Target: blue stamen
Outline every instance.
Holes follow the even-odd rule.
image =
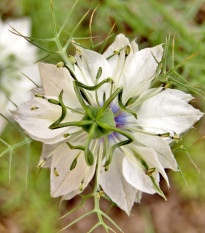
[[[124,112],[119,110],[121,109],[117,106],[115,105],[113,105],[112,104],[111,109],[114,115],[116,114],[118,115],[114,118],[116,125],[116,127],[119,128],[123,127],[126,123],[126,115],[128,115]],[[119,113],[117,112],[120,111]]]

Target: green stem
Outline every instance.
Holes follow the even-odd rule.
[[[96,119],[98,120],[106,110],[115,97],[120,93],[123,88],[121,87],[122,88],[118,88],[109,98],[104,104],[103,106],[98,113]]]
[[[92,230],[94,230],[101,225],[99,221],[98,223],[93,226],[87,233],[90,233],[94,231]]]
[[[59,218],[60,219],[62,219],[66,217],[74,212],[83,206],[84,202],[89,198],[92,197],[92,194],[88,194],[88,195],[83,196],[81,201],[78,205],[68,212]]]
[[[90,119],[94,120],[94,119],[91,113],[90,112],[88,107],[83,100],[82,96],[78,87],[78,83],[75,79],[75,81],[73,81],[74,90],[79,101],[81,105],[84,109],[87,115]]]
[[[101,225],[105,228],[106,232],[108,232],[107,225],[104,223],[100,209],[99,200],[95,194],[94,196],[94,203],[96,212],[98,217],[99,223]]]
[[[77,78],[73,70],[72,70],[65,62],[63,67],[65,67],[67,69],[74,80],[77,80]]]
[[[105,79],[101,82],[98,84],[94,86],[88,86],[80,82],[77,82],[77,84],[78,86],[83,88],[87,90],[94,91],[98,89],[105,83],[111,83],[114,81],[110,78],[106,78],[108,79]]]
[[[128,140],[125,140],[115,144],[111,147],[109,154],[109,157],[104,166],[106,167],[110,164],[112,160],[112,156],[115,149],[119,147],[124,146],[124,145],[132,143],[134,140],[134,138],[128,133],[118,128],[110,126],[106,124],[100,122],[97,124],[101,127],[107,129],[105,130],[110,130],[118,133],[123,135],[124,136],[128,138]]]
[[[95,178],[95,182],[93,191],[94,197],[95,195],[95,194],[98,190],[99,186],[99,182],[98,182],[100,174],[100,170],[102,161],[102,151],[100,151],[101,147],[101,145],[99,148],[97,162],[96,169]]]
[[[61,232],[68,228],[74,224],[81,220],[87,216],[92,214],[96,211],[92,210],[84,214],[77,219],[72,222],[60,230],[60,232]]]
[[[90,143],[93,138],[93,136],[95,132],[97,125],[96,123],[93,123],[90,129],[85,145],[85,158],[86,162],[88,165],[89,166],[93,165],[94,160],[92,152],[89,149]]]
[[[67,112],[66,106],[64,104],[62,98],[63,94],[63,90],[62,90],[59,95],[58,100],[59,98],[59,105],[61,106],[62,110],[62,112],[60,118],[54,122],[51,126],[57,125],[64,120],[65,117]]]
[[[150,133],[142,130],[141,129],[126,127],[123,128],[130,131],[133,131],[148,135],[152,136],[165,137],[169,137],[170,135],[170,133],[169,132],[161,134]]]
[[[14,145],[10,146],[1,153],[0,152],[0,157],[1,157],[11,151],[21,146],[28,144],[31,144],[29,143],[33,140],[30,139],[30,142],[28,138],[25,139],[25,140]]]
[[[84,113],[70,107],[66,106],[66,108],[70,110],[79,114],[84,115]]]
[[[125,107],[122,102],[122,96],[123,90],[121,90],[118,96],[118,102],[120,109],[126,112],[132,114],[137,120],[137,114],[133,111]],[[119,110],[117,113],[118,116],[119,112],[118,114]],[[116,114],[115,115],[116,117]]]
[[[50,129],[54,129],[61,128],[65,127],[74,126],[78,127],[87,126],[93,123],[93,121],[87,120],[81,120],[83,121],[79,121],[67,122],[52,126],[52,125],[48,128]]]
[[[66,50],[63,48],[59,39],[59,35],[57,33],[56,19],[53,7],[52,5],[52,13],[54,25],[54,40],[58,49],[59,54],[60,54],[64,61],[69,66],[71,70],[74,70],[74,66],[73,65],[69,60],[67,56]]]

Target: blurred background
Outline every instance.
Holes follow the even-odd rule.
[[[167,35],[175,36],[175,60],[176,64],[195,53],[200,52],[197,56],[187,62],[180,70],[180,74],[195,87],[205,88],[205,0],[199,0],[125,0],[79,0],[61,38],[62,42],[67,40],[68,34],[90,7],[93,11],[97,5],[98,7],[93,20],[92,31],[95,43],[103,41],[114,24],[113,37],[107,42],[110,44],[117,33],[125,33],[131,40],[135,38],[141,48],[153,46],[165,42]],[[205,133],[205,117],[185,136],[183,141],[178,143],[175,148],[183,145],[185,149],[176,152],[175,155],[184,176],[179,173],[168,171],[172,189],[167,189],[162,179],[161,184],[162,188],[167,197],[167,202],[157,195],[143,195],[142,202],[134,206],[131,217],[127,217],[123,211],[115,207],[110,211],[110,215],[126,233],[205,233],[205,144],[203,140]],[[49,170],[44,169],[40,172],[36,166],[41,152],[41,144],[33,141],[30,148],[26,144],[13,150],[13,155],[8,153],[0,157],[0,233],[55,233],[74,219],[84,212],[80,210],[74,214],[62,220],[57,219],[74,206],[79,202],[79,198],[75,198],[70,201],[60,203],[60,199],[54,199],[49,196]],[[53,29],[50,0],[0,0],[0,17],[2,21],[0,25],[0,41],[2,36],[3,25],[13,20],[17,21],[22,17],[30,20],[30,36],[37,38],[51,38],[53,34]],[[11,145],[21,142],[25,138],[9,123],[0,134],[0,153],[8,147],[5,142]],[[53,0],[57,23],[57,28],[61,26],[74,2],[73,0]],[[95,216],[91,216],[63,232],[85,233],[93,226],[96,220]],[[45,57],[44,62],[56,63],[60,61],[56,55],[49,56],[42,50],[36,50],[33,62]],[[89,36],[89,23],[91,11],[76,32],[76,37],[84,37]],[[0,99],[5,88],[3,79],[8,78],[8,74],[3,76],[5,62],[0,56]],[[56,51],[55,45],[50,42],[38,42],[38,46],[50,51]],[[191,104],[205,112],[205,103],[195,95],[196,99]],[[22,50],[19,55],[24,54],[30,58],[33,52]],[[102,209],[106,210],[110,204],[102,200]],[[30,76],[39,82],[38,75],[35,71]],[[21,83],[28,88],[30,81],[26,79]],[[89,45],[89,41],[85,39],[80,41],[84,46]],[[7,39],[4,39],[3,46],[0,42],[1,55]],[[85,206],[88,209],[92,207],[92,202],[88,201]],[[74,54],[74,48],[69,47],[68,54]],[[104,232],[100,228],[93,232]],[[189,160],[190,155],[195,165]],[[12,65],[10,59],[8,68]],[[1,110],[6,106],[0,106]],[[1,105],[5,102],[0,100]]]

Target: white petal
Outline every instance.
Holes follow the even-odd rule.
[[[109,166],[109,171],[105,172],[103,167],[102,166],[100,177],[100,184],[102,187],[104,191],[112,200],[114,202],[123,210],[129,215],[131,209],[134,203],[137,192],[137,190],[126,181],[123,175],[122,170],[122,161],[124,157],[124,153],[119,150],[118,150],[113,154],[113,159],[110,165]]]
[[[146,174],[141,164],[136,159],[132,159],[132,160],[126,156],[123,160],[123,174],[128,183],[130,184],[138,190],[151,194],[153,194],[157,192],[157,190],[152,181],[150,177],[147,175]],[[158,181],[155,182],[158,184]],[[158,174],[157,172],[156,174]]]
[[[109,58],[108,61],[110,65],[112,68],[112,77],[115,78],[116,78],[117,74],[120,73],[123,66],[123,64],[125,60],[125,50],[126,46],[130,46],[130,44],[129,39],[124,36],[126,35],[120,34],[116,36],[115,40],[107,49],[104,53],[103,55],[105,58]],[[120,54],[118,55],[113,55],[115,51],[120,51]],[[110,58],[108,57],[113,56]]]
[[[87,85],[91,86],[95,85],[96,79],[97,74],[100,67],[102,68],[102,74],[98,82],[100,82],[104,80],[105,79],[112,77],[111,69],[109,64],[103,55],[102,55],[98,53],[97,52],[82,48],[83,47],[76,46],[77,50],[77,51],[75,56],[77,61],[78,67],[75,66],[75,74],[78,80],[79,81]],[[110,92],[110,82],[109,84],[105,84],[101,86],[98,90],[98,96],[100,104],[103,103],[103,97],[104,91],[107,97]],[[94,97],[94,92],[87,93]],[[93,104],[97,104],[96,103],[93,97]],[[79,55],[79,50],[81,51],[81,55]]]
[[[128,45],[130,45],[129,39],[123,34],[118,34],[120,35],[117,35],[114,41],[107,49],[103,54],[104,57],[107,58],[113,55],[115,51],[119,51],[126,47]],[[114,56],[113,57],[108,61],[113,60]]]
[[[91,166],[88,166],[85,161],[84,154],[85,153],[79,150],[72,150],[67,146],[69,145],[64,144],[64,146],[54,154],[52,158],[51,175],[51,195],[54,197],[62,196],[66,195],[70,195],[78,190],[80,190],[82,180],[83,181],[84,181],[83,189],[86,188],[93,176],[95,171],[95,164]],[[72,170],[70,170],[70,167],[73,161],[76,157],[80,152],[80,154],[78,158],[76,167]],[[56,174],[54,174],[54,167],[59,175],[60,176],[56,176]]]
[[[16,105],[19,105],[31,99],[32,95],[31,93],[31,89],[35,87],[35,86],[32,82],[22,75],[20,76],[18,80],[9,80],[8,78],[8,81],[10,81],[7,87],[11,94],[10,97],[11,101],[12,99]],[[40,80],[38,70],[38,66],[36,65],[31,65],[22,68],[21,71],[22,72],[32,79],[35,83],[39,84],[40,82]],[[15,108],[11,102],[9,102],[7,106],[8,109],[10,110],[14,110]]]
[[[175,171],[177,171],[177,163],[172,153],[169,145],[166,140],[162,138],[157,136],[153,136],[147,135],[140,133],[135,133],[134,136],[135,140],[143,145],[147,146],[153,149],[157,154],[158,158],[160,162],[164,168],[169,168]]]
[[[160,88],[151,88],[142,93],[132,105],[131,108],[136,111],[137,111],[138,108],[136,107],[138,106],[142,104],[142,103],[158,94],[163,90],[163,87],[158,87]]]
[[[33,98],[33,99],[19,106],[16,110],[12,112],[15,120],[19,123],[22,128],[26,130],[29,135],[33,138],[48,144],[56,143],[65,139],[63,136],[64,134],[69,132],[73,132],[73,129],[71,127],[67,128],[68,127],[52,130],[48,127],[53,123],[60,117],[61,113],[61,107],[50,103],[46,100],[38,98]],[[66,117],[64,121],[71,121],[75,120],[76,121],[81,119],[81,115],[74,113],[68,112]],[[32,107],[36,107],[39,109],[31,110]],[[79,128],[74,129],[77,131]]]
[[[163,51],[163,49],[161,45],[152,48],[148,48],[138,51],[131,60],[129,65],[127,65],[123,72],[119,85],[123,86],[124,90],[123,99],[125,101],[129,98],[131,97],[138,96],[149,88],[152,80],[154,79],[156,71],[158,64],[153,57],[154,55],[158,62],[160,62],[162,57]]]
[[[133,40],[131,43],[131,49],[133,53],[134,54],[139,51],[139,48],[137,42],[136,44],[136,40]]]
[[[32,92],[33,97],[37,94],[43,95],[44,97],[45,94],[44,89],[41,87],[37,88],[35,88],[31,89],[31,94]]]
[[[125,71],[126,66],[131,62],[135,54],[138,50],[138,46],[134,40],[133,42],[132,40],[131,45],[129,39],[124,36],[126,35],[120,34],[116,36],[115,40],[108,48],[104,53],[104,57],[109,58],[108,61],[112,70],[112,76],[117,86],[119,85],[119,81],[123,72],[124,69]],[[127,46],[129,46],[131,50],[130,49],[130,54],[127,56],[125,56],[125,50]],[[117,55],[113,55],[115,51],[119,51],[121,52]]]
[[[140,203],[141,201],[142,196],[142,192],[138,190],[135,198],[135,203]]]
[[[59,143],[57,144],[53,144],[51,145],[47,144],[43,144],[43,146],[40,159],[39,162],[39,164],[38,165],[43,168],[50,168],[52,163],[52,157],[53,151],[57,150],[57,149],[60,144]]]
[[[82,192],[79,188],[76,190],[75,190],[64,196],[63,195],[63,200],[70,200],[77,195]]]
[[[167,89],[149,99],[142,104],[137,111],[138,118],[137,125],[141,127],[145,130],[148,130],[154,133],[161,133],[168,132],[180,134],[184,132],[194,125],[193,124],[199,120],[203,114],[198,110],[193,107],[187,103],[190,99],[190,95],[189,95],[177,90]]]
[[[104,56],[98,53],[97,52],[82,48],[83,47],[76,46],[77,50],[80,50],[81,52],[81,57],[77,51],[76,54],[77,63],[81,70],[84,78],[83,83],[87,85],[95,85],[96,77],[99,67],[103,68],[102,69],[102,74],[99,80],[99,82],[109,77],[111,77],[111,72],[109,63],[107,61]]]
[[[169,186],[169,181],[167,176],[162,165],[160,163],[158,159],[157,155],[153,149],[145,147],[138,146],[134,146],[133,149],[139,154],[141,158],[145,161],[149,168],[156,168],[156,172],[159,172],[163,176]]]
[[[63,89],[64,93],[63,94],[63,100],[64,98],[66,104],[70,107],[77,108],[81,106],[78,101],[75,93],[73,87],[73,80],[66,68],[57,68],[56,65],[51,64],[39,63],[39,70],[43,86],[44,92],[45,90],[45,95],[58,97],[60,93]]]

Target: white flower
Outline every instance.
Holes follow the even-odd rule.
[[[24,73],[30,77],[36,82],[39,82],[37,66],[33,64],[37,58],[36,54],[36,49],[32,46],[24,39],[13,34],[8,30],[11,30],[10,25],[18,31],[25,35],[30,36],[31,22],[29,18],[20,18],[22,19],[8,20],[5,22],[0,21],[0,51],[1,55],[0,62],[0,112],[8,117],[10,113],[8,109],[12,109],[12,104],[8,101],[8,97],[12,100],[17,104],[20,104],[31,98],[30,92],[29,91],[34,85],[24,77],[20,76],[20,72]],[[0,116],[0,135],[3,130],[7,122]]]
[[[39,166],[51,168],[51,193],[52,197],[64,196],[64,199],[70,199],[84,190],[94,175],[97,175],[97,181],[104,191],[118,206],[129,214],[134,202],[139,202],[142,192],[163,194],[159,187],[159,178],[160,173],[169,185],[168,177],[163,169],[168,168],[177,171],[177,164],[168,144],[176,135],[180,135],[191,127],[203,115],[200,111],[194,108],[188,103],[193,97],[178,90],[158,88],[150,88],[151,83],[155,76],[158,65],[155,59],[161,62],[163,50],[161,45],[152,48],[148,48],[138,51],[138,46],[134,41],[130,43],[124,35],[120,34],[116,38],[114,42],[103,55],[77,46],[76,62],[72,76],[66,68],[57,68],[53,65],[40,63],[39,67],[43,88],[34,98],[22,105],[13,113],[15,119],[31,137],[44,143],[42,154]],[[96,90],[96,83],[102,84],[100,88]],[[91,86],[94,90],[87,90]]]

